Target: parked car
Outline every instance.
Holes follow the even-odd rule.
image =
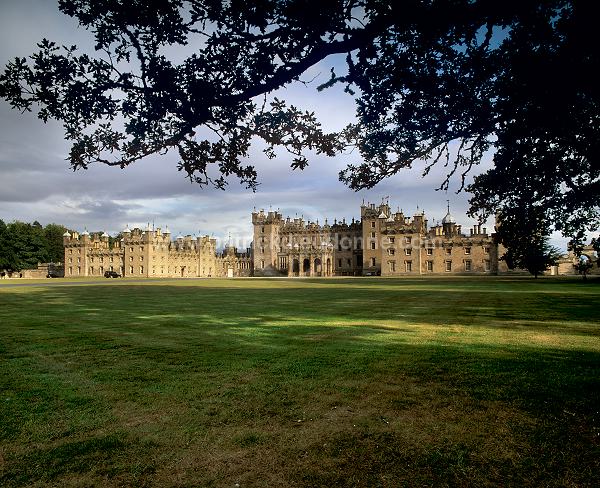
[[[118,273],[114,271],[107,271],[104,273],[104,277],[107,278],[119,278],[121,275]]]

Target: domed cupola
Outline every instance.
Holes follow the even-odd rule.
[[[454,224],[457,222],[451,214],[449,208],[449,203],[448,201],[447,213],[443,219],[442,220],[442,224]]]

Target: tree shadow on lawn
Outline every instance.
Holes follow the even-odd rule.
[[[3,295],[1,432],[3,444],[0,485],[15,486],[39,483],[169,485],[177,484],[230,485],[241,480],[249,484],[322,486],[483,485],[593,485],[599,465],[600,350],[585,338],[598,336],[595,303],[567,290],[550,294],[522,293],[516,301],[513,294],[445,289],[433,296],[430,290],[385,288],[378,287],[260,288],[165,285],[140,286],[51,288]],[[554,334],[553,343],[496,342],[505,332],[517,337],[522,330]]]
[[[211,287],[204,282],[202,286],[164,285],[115,287],[93,286],[37,290],[22,296],[24,308],[40,307],[45,315],[57,319],[62,323],[75,319],[84,322],[88,320],[109,324],[129,325],[133,331],[137,326],[173,327],[200,326],[233,327],[287,325],[302,323],[306,325],[345,325],[375,328],[401,327],[405,324],[429,324],[433,326],[449,326],[523,328],[548,332],[568,330],[571,335],[600,335],[596,299],[600,294],[581,295],[580,291],[588,292],[590,288],[570,282],[568,288],[558,287],[551,293],[544,292],[548,287],[554,288],[553,280],[545,280],[543,288],[524,289],[516,296],[511,289],[494,290],[482,285],[475,289],[442,288],[434,290],[400,286],[378,287],[354,287],[355,282],[350,279],[351,288],[336,285],[331,280],[317,288],[288,286],[280,288]]]
[[[520,347],[509,350],[485,347],[474,350],[450,345],[380,344],[358,334],[338,339],[344,343],[339,349],[320,347],[289,348],[278,354],[280,338],[275,331],[240,355],[235,369],[222,362],[226,348],[197,351],[192,343],[177,353],[170,348],[134,346],[117,355],[109,373],[95,357],[72,366],[96,381],[94,389],[75,384],[66,371],[55,371],[47,364],[37,366],[48,382],[44,400],[50,413],[45,419],[46,423],[62,416],[67,405],[61,400],[67,385],[109,412],[111,404],[120,410],[107,417],[106,424],[47,440],[27,441],[23,429],[30,424],[24,416],[4,440],[4,465],[0,475],[2,486],[19,486],[37,483],[134,484],[140,486],[190,484],[222,486],[241,481],[251,484],[318,486],[389,486],[445,484],[467,486],[508,484],[592,486],[600,452],[597,436],[600,426],[600,356],[598,352]],[[12,405],[27,416],[27,396],[21,396],[22,405]],[[199,431],[190,443],[188,436],[192,424]],[[147,358],[143,368],[138,357]]]

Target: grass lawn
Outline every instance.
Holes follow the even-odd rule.
[[[41,285],[0,289],[0,486],[278,486],[567,486],[597,486],[600,469],[600,280],[478,278],[376,279],[154,281],[140,284],[119,280],[94,281],[82,286]]]

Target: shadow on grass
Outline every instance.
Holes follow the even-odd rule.
[[[431,290],[376,287],[258,288],[190,286],[71,287],[2,295],[5,322],[1,330],[0,417],[4,463],[0,476],[2,486],[69,483],[162,484],[159,472],[163,464],[174,471],[182,459],[191,457],[188,436],[192,431],[198,458],[182,476],[206,486],[229,484],[233,476],[254,476],[256,485],[277,467],[281,483],[309,486],[495,485],[593,485],[599,457],[600,351],[584,339],[598,334],[594,300],[583,299],[568,283],[547,295],[535,288],[515,301],[509,291],[443,290],[432,296]],[[528,344],[519,338],[521,330],[552,333],[553,342]],[[345,417],[330,419],[333,408],[352,405]],[[321,423],[311,429],[304,419],[311,416]],[[508,455],[502,450],[505,442],[512,447]],[[496,341],[511,333],[508,342]],[[235,461],[213,461],[224,456]]]

